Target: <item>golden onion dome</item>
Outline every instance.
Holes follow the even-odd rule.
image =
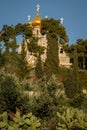
[[[37,13],[36,17],[32,20],[32,26],[35,27],[41,27],[41,19],[39,15]]]
[[[32,27],[32,22],[28,22],[29,27],[33,28]]]

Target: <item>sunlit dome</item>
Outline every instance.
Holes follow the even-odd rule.
[[[35,15],[37,16],[32,20],[32,26],[35,27],[41,27],[41,19],[39,14]]]

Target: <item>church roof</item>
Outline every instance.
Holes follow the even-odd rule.
[[[37,16],[32,20],[32,26],[35,27],[41,27],[41,19],[39,14],[35,15]]]

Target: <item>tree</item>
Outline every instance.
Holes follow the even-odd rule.
[[[14,60],[14,64],[16,68],[15,67],[15,72],[16,74],[20,79],[29,78],[30,67],[29,67],[26,57],[26,52],[25,48],[26,48],[24,41],[22,44],[22,49],[20,54],[16,55],[15,56],[13,60]]]
[[[86,66],[87,62],[86,64],[87,56],[87,40],[79,39],[78,38],[76,43],[77,45],[77,49],[79,57],[79,67],[82,69],[87,69],[87,64]]]
[[[59,62],[58,57],[58,41],[59,39],[63,39],[66,43],[67,39],[67,37],[66,32],[64,27],[60,25],[60,21],[56,20],[52,18],[50,19],[43,19],[42,22],[42,31],[41,29],[42,34],[47,34],[48,45],[47,48],[47,57],[45,65],[46,74],[47,74],[49,78],[52,74],[57,74],[58,72],[58,68],[59,64],[58,60]]]
[[[2,46],[0,44],[0,68],[4,66],[5,62],[5,58],[2,51]]]
[[[82,90],[80,81],[79,80],[79,71],[78,62],[78,58],[77,45],[72,46],[73,50],[72,48],[72,53],[71,54],[73,58],[73,64],[72,69],[69,70],[68,73],[66,80],[64,82],[65,89],[68,97],[71,98],[75,97],[77,94],[81,93]]]
[[[6,72],[14,73],[13,70],[14,70],[12,62],[13,58],[13,55],[15,55],[17,50],[18,45],[17,45],[16,41],[16,37],[15,28],[12,24],[12,26],[4,25],[2,29],[1,38],[0,36],[1,40],[0,38],[2,46],[2,53],[3,51],[2,56],[3,56],[2,63],[4,59],[4,66],[3,64],[2,69]]]
[[[79,75],[78,74],[79,70],[78,69],[78,58],[77,47],[75,45],[74,50],[74,55],[73,68],[73,74],[75,85],[74,83],[76,90],[77,93],[81,93],[81,87],[80,83],[78,79]]]
[[[19,23],[15,26],[16,36],[20,35],[26,39],[28,39],[32,37],[32,30],[31,26],[30,28],[28,24],[23,24]]]
[[[43,120],[48,120],[54,117],[55,117],[56,113],[58,110],[62,110],[62,106],[65,105],[67,106],[67,99],[65,93],[64,88],[62,83],[58,82],[55,76],[52,76],[49,81],[49,82],[46,81],[46,77],[44,77],[38,81],[37,87],[33,87],[35,88],[35,92],[37,92],[37,97],[33,99],[36,99],[35,103],[36,102],[34,113],[37,117],[39,117]]]
[[[53,74],[57,74],[58,72],[58,44],[57,39],[55,34],[48,34],[47,36],[48,42],[47,53],[47,57],[45,65],[45,68],[47,76],[49,77]]]
[[[8,75],[1,73],[0,76],[1,77],[0,84],[0,101],[1,99],[0,108],[1,109],[0,112],[7,110],[5,111],[10,110],[13,112],[15,112],[17,104],[17,101],[20,94],[18,90],[18,86],[17,83],[16,78],[15,78],[8,74]]]
[[[2,33],[3,31],[2,36],[2,40],[4,43],[5,49],[5,53],[6,55],[10,53],[10,52],[14,52],[12,53],[16,52],[17,45],[16,42],[16,36],[15,27],[13,26],[4,25],[2,29]]]
[[[39,79],[43,77],[43,72],[42,63],[40,55],[39,55],[37,59],[37,63],[35,69],[36,77]]]
[[[66,46],[65,49],[69,54],[71,59],[72,59],[73,62],[74,56],[73,58],[74,51],[75,45],[77,49],[78,61],[78,67],[81,69],[86,69],[87,67],[87,61],[86,63],[87,59],[87,40],[79,39],[77,39],[76,43],[69,46]]]
[[[70,71],[69,69],[65,80],[63,81],[66,93],[69,99],[70,98],[74,98],[74,96],[75,96],[80,93],[81,93],[81,90],[80,81],[79,81],[77,76],[75,76],[75,74],[74,70],[70,69]]]

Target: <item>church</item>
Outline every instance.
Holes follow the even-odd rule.
[[[40,16],[40,11],[39,13],[40,9],[40,5],[38,3],[36,6],[36,15],[34,19],[32,20],[30,20],[30,16],[28,16],[28,23],[31,28],[32,26],[32,30],[33,36],[38,38],[38,45],[45,48],[44,51],[44,52],[41,56],[41,61],[44,63],[46,59],[47,55],[46,57],[47,49],[47,38],[46,34],[44,35],[41,34],[41,26],[42,28],[41,23],[42,20]],[[59,66],[63,66],[69,68],[70,68],[72,64],[70,63],[70,59],[69,57],[63,49],[63,47],[60,43],[58,52],[59,60]],[[35,54],[31,54],[27,48],[27,41],[29,44],[29,40],[28,38],[25,42],[26,48],[26,58],[29,65],[30,66],[33,68],[34,68],[36,64],[37,58],[37,57],[33,55]],[[18,53],[21,53],[21,44],[19,47]]]

